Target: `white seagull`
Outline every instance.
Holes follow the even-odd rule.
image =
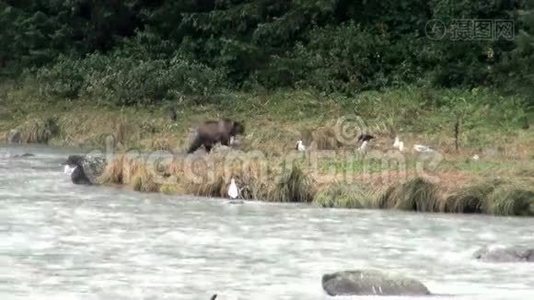
[[[368,141],[363,141],[361,145],[358,150],[362,152],[365,152],[367,149]]]
[[[306,148],[303,143],[302,140],[298,140],[296,144],[296,150],[300,151],[301,152],[306,151]]]
[[[478,161],[480,158],[478,154],[476,154],[472,156],[472,159],[476,161]]]
[[[398,136],[396,136],[394,141],[393,146],[395,148],[399,148],[400,144],[400,140]]]
[[[417,152],[424,153],[428,153],[433,152],[435,151],[428,146],[424,145],[415,144],[413,147],[413,149]]]
[[[234,179],[235,178],[232,178],[228,190],[228,196],[232,199],[236,199],[239,195],[239,191]]]
[[[403,152],[404,148],[404,143],[401,141],[400,140],[398,136],[397,137],[396,135],[395,140],[393,144],[393,147],[397,149],[401,152]]]

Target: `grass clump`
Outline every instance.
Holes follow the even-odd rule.
[[[446,199],[443,211],[450,213],[480,213],[496,215],[513,215],[517,216],[534,215],[534,191],[527,183],[499,180],[486,180],[465,187],[452,194]]]
[[[107,164],[102,175],[99,177],[99,182],[103,184],[123,184],[124,164],[124,156],[114,157],[111,161],[107,162]]]
[[[159,188],[159,192],[160,192],[167,195],[172,195],[179,194],[182,192],[184,192],[179,188],[180,186],[176,183],[162,183]]]
[[[362,185],[358,184],[335,183],[320,191],[316,194],[313,200],[314,203],[322,207],[333,208],[354,208],[359,209],[364,208],[368,208],[369,204],[373,196],[369,189]]]
[[[311,133],[311,139],[317,150],[333,150],[337,149],[343,145],[338,139],[334,128],[328,127],[319,127]]]
[[[183,185],[186,193],[199,196],[218,197],[227,197],[227,189],[233,177],[240,190],[240,197],[244,199],[267,200],[272,189],[268,175],[267,165],[264,157],[257,156],[228,148],[227,149],[214,151],[212,153],[195,158],[177,167],[170,174],[174,174],[177,172],[183,175],[177,176],[180,184]]]
[[[146,192],[160,192],[160,183],[156,182],[156,178],[152,172],[147,168],[140,168],[133,176],[130,184],[135,191]]]
[[[279,179],[274,186],[269,200],[279,202],[311,202],[314,196],[314,192],[311,178],[305,174],[301,167],[295,164],[294,164],[289,171],[282,173]]]
[[[481,213],[484,211],[487,201],[489,193],[490,194],[495,190],[495,186],[501,183],[497,181],[486,181],[463,187],[447,197],[442,207],[442,211],[450,213]]]
[[[439,210],[439,201],[440,203],[439,190],[437,185],[419,177],[417,177],[398,185],[394,185],[388,188],[378,199],[377,207],[385,209],[394,209],[423,212],[435,212]]]
[[[507,216],[530,216],[534,215],[534,191],[527,187],[512,183],[506,183],[496,187],[493,192],[488,195],[485,213],[489,214]]]
[[[45,119],[39,119],[31,120],[24,124],[21,129],[22,135],[22,139],[24,143],[30,143],[47,144],[51,139],[59,134],[60,129],[55,118],[50,117]]]

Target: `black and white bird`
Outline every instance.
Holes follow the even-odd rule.
[[[103,173],[106,163],[105,159],[101,157],[86,156],[76,155],[70,155],[65,162],[61,163],[64,167],[64,173],[70,176],[71,180],[74,184],[87,185],[91,185],[96,183],[98,177]]]
[[[360,134],[358,138],[357,143],[362,142],[359,148],[357,149],[361,152],[366,152],[368,148],[368,145],[371,140],[375,138],[375,137],[369,134]]]
[[[84,171],[84,166],[83,168],[84,161],[84,157],[77,155],[72,155],[63,163],[64,167],[64,173],[70,176],[73,183],[76,184],[87,185],[91,185],[92,183],[87,176]]]
[[[368,142],[373,139],[375,138],[375,137],[369,134],[360,134],[358,138],[357,142]]]

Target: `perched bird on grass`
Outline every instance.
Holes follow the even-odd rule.
[[[369,134],[360,134],[357,141],[359,144],[360,140],[362,143],[358,149],[361,152],[366,152],[370,141],[375,138],[375,137]]]
[[[396,136],[393,144],[393,147],[397,149],[401,152],[403,152],[404,148],[404,144],[400,139],[398,136]]]
[[[360,134],[357,141],[358,142],[362,141],[363,142],[369,142],[370,140],[375,138],[375,137],[369,134]]]
[[[413,147],[413,148],[416,152],[423,153],[428,153],[435,152],[435,150],[434,150],[428,146],[424,145],[416,144]]]
[[[303,143],[302,140],[298,140],[296,144],[296,148],[295,146],[296,150],[297,150],[301,152],[307,151],[306,150],[306,148]]]
[[[368,141],[363,141],[361,145],[358,149],[360,152],[366,152],[368,147]]]

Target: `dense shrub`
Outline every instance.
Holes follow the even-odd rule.
[[[196,95],[209,96],[218,91],[224,82],[222,72],[210,68],[202,64],[188,61],[177,55],[169,60],[158,59],[150,60],[141,60],[128,57],[95,54],[83,59],[61,57],[55,64],[39,70],[37,77],[42,92],[49,95],[72,98],[80,96],[88,96],[102,103],[120,105],[151,104],[183,95]]]
[[[366,88],[379,86],[383,85],[384,72],[381,68],[381,62],[389,44],[388,37],[374,34],[352,23],[340,26],[329,26],[322,28],[316,28],[310,31],[307,38],[309,42],[297,44],[292,51],[290,58],[282,57],[273,57],[268,67],[256,75],[259,82],[269,87],[283,86],[291,83],[301,86],[310,86],[323,91],[332,92],[336,91],[347,93],[356,91]]]
[[[363,90],[411,84],[429,84],[446,87],[500,86],[512,92],[532,93],[533,40],[534,18],[532,12],[534,0],[520,1],[449,1],[441,0],[423,1],[415,0],[353,1],[346,0],[292,1],[256,0],[238,1],[148,1],[136,0],[114,1],[0,1],[0,74],[12,74],[23,68],[46,67],[37,74],[43,92],[62,98],[74,98],[87,93],[111,104],[153,103],[180,94],[207,95],[224,80],[225,85],[238,89],[244,87],[254,88],[311,87],[323,92],[353,94]],[[510,20],[514,22],[516,40],[498,39],[457,41],[448,35],[436,41],[429,38],[426,26],[429,20],[439,20],[447,24],[456,19]],[[84,58],[79,60],[66,57]]]
[[[69,98],[74,98],[78,96],[83,85],[87,71],[85,67],[85,62],[82,60],[72,59],[62,56],[58,59],[57,63],[45,68],[41,68],[37,71],[36,76],[42,93],[54,96]]]

